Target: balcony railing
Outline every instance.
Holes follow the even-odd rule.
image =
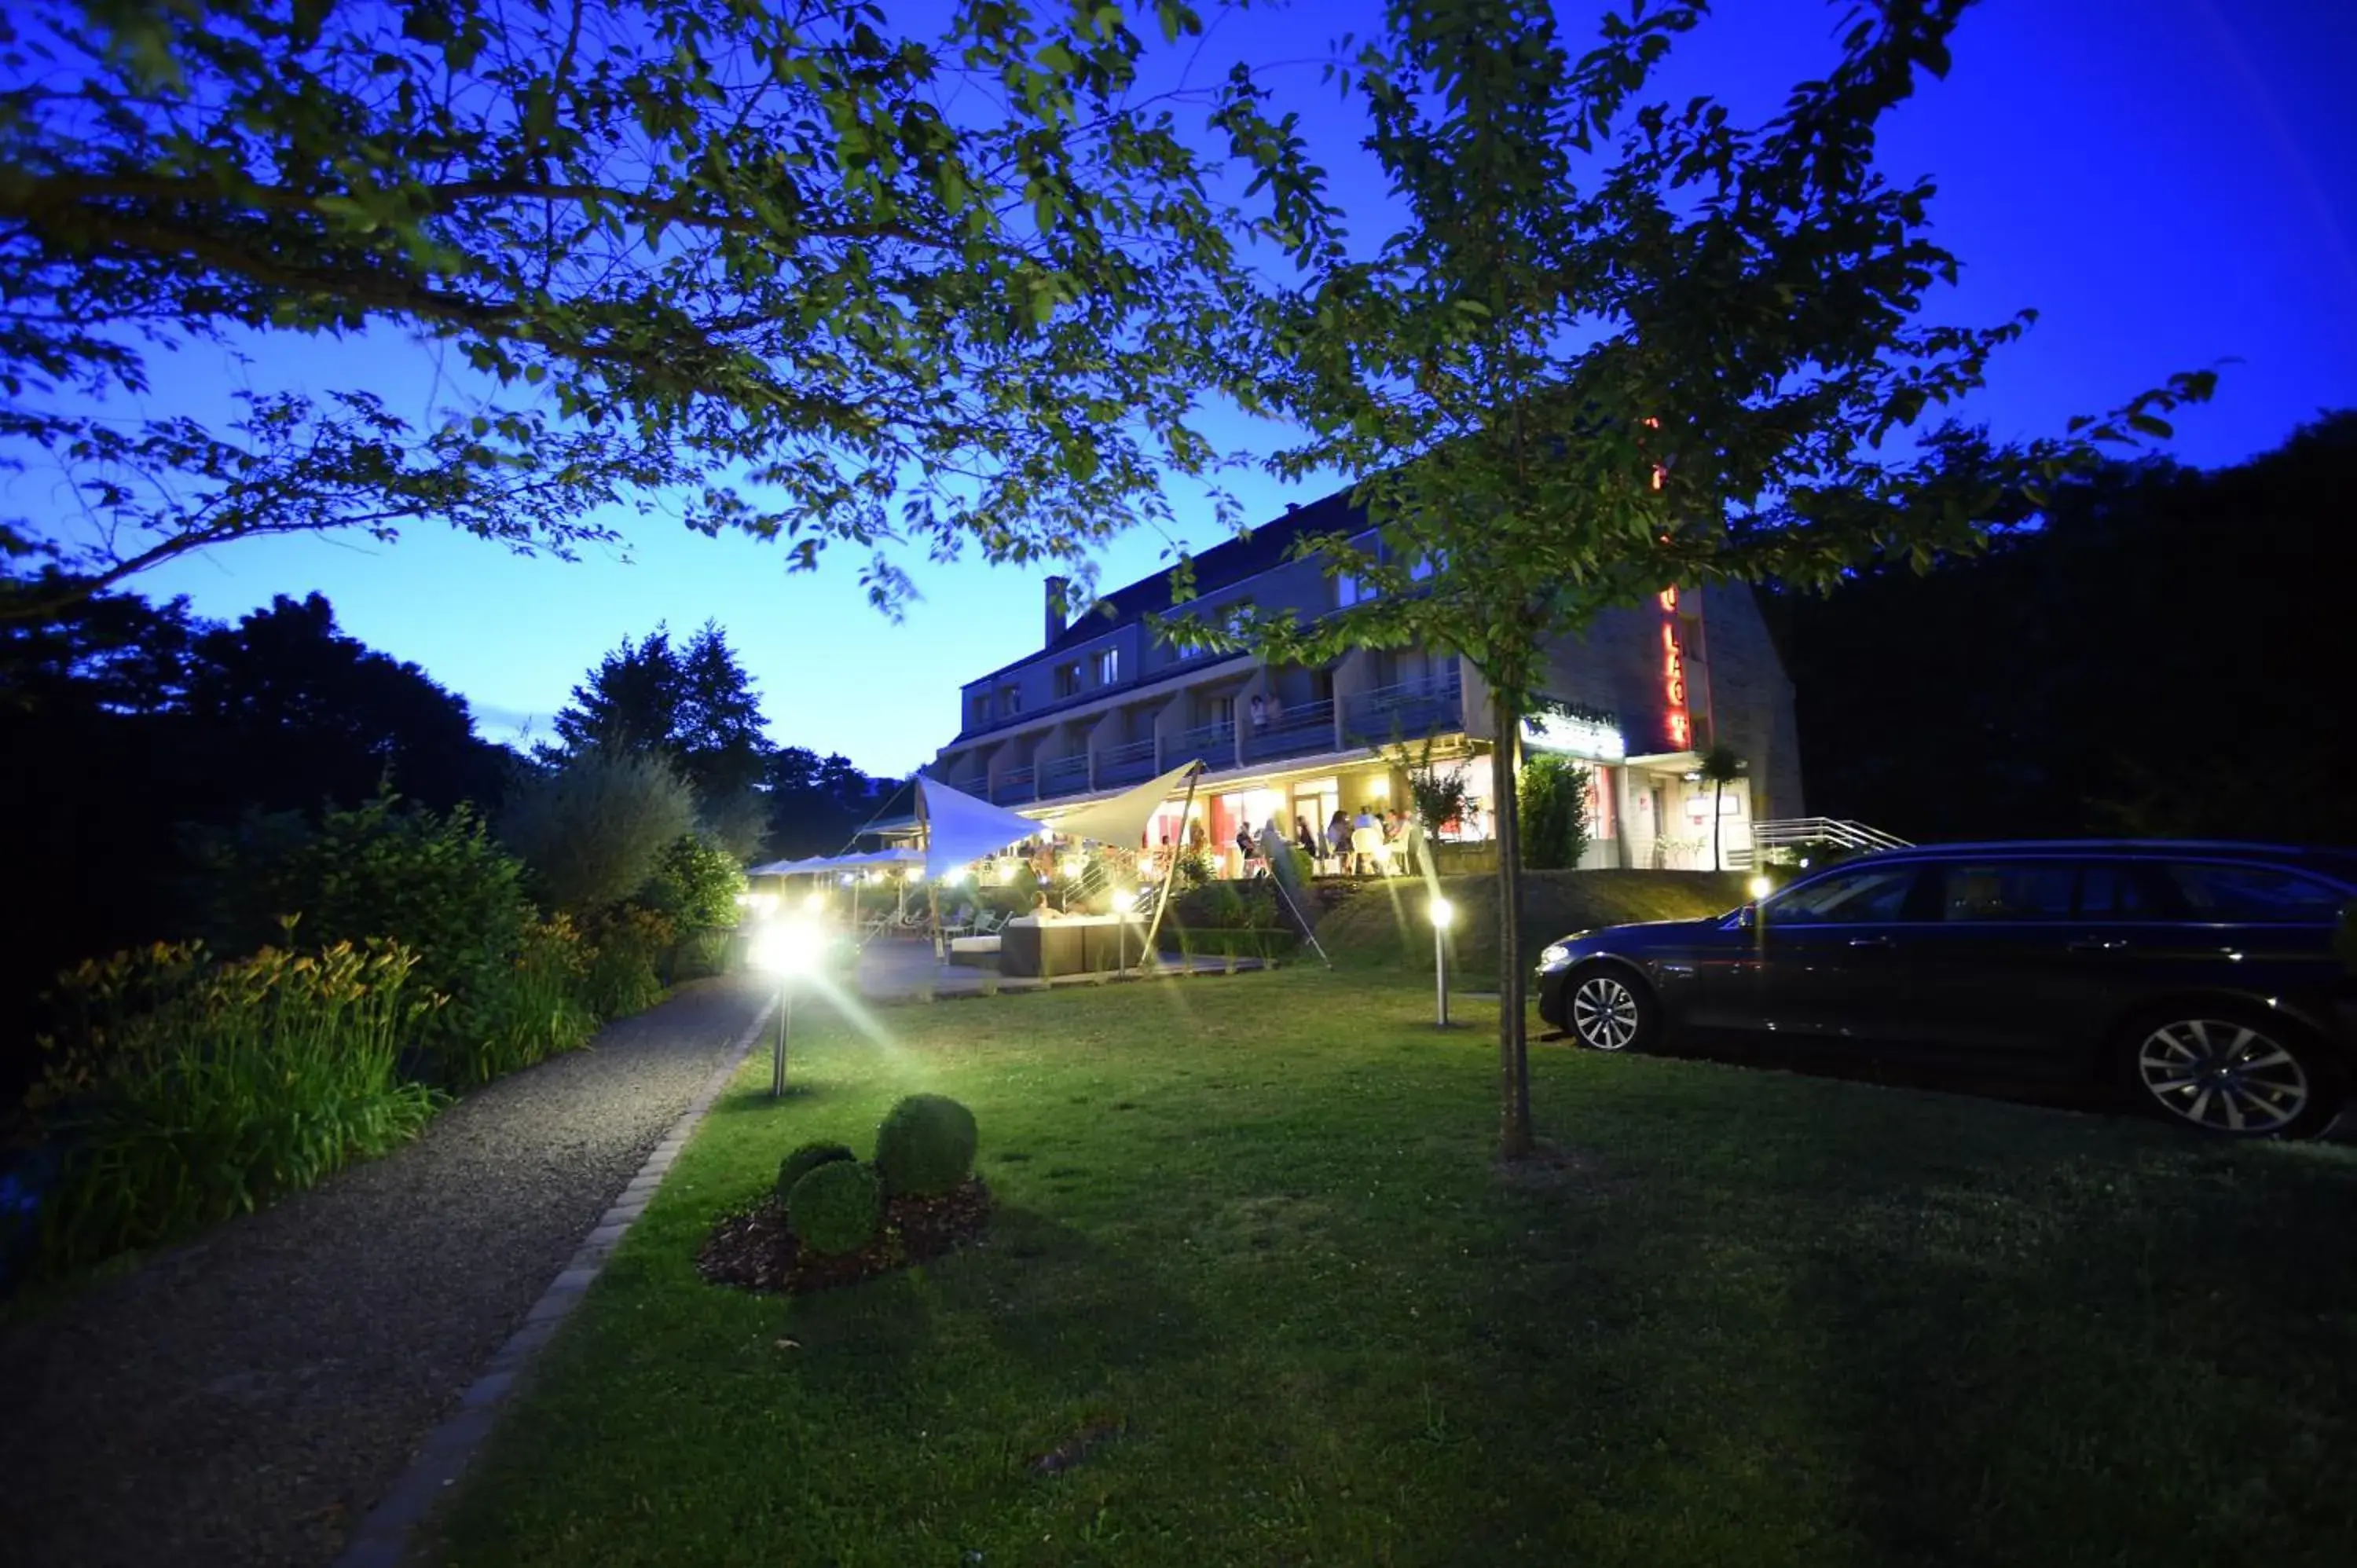
[[[1357,693],[1346,702],[1343,726],[1347,742],[1378,746],[1394,737],[1415,739],[1462,726],[1462,686],[1460,674],[1454,669],[1443,675]]]
[[[1156,741],[1150,737],[1105,749],[1097,757],[1096,779],[1099,787],[1142,782],[1155,774],[1157,760]]]
[[[1042,799],[1082,791],[1089,787],[1089,757],[1084,752],[1050,760],[1039,768],[1039,794]]]
[[[1308,754],[1334,748],[1335,703],[1329,699],[1303,703],[1285,705],[1276,717],[1263,725],[1249,727],[1243,740],[1243,755],[1246,761]]]
[[[988,798],[993,803],[1003,804],[1028,801],[1035,798],[1035,771],[1031,768],[1026,768],[1006,771],[991,786]]]
[[[1235,730],[1232,721],[1222,720],[1194,727],[1175,736],[1163,750],[1165,766],[1175,767],[1187,760],[1200,758],[1215,769],[1232,761],[1234,755]]]

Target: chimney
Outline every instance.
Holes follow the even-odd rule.
[[[1068,626],[1066,596],[1070,582],[1066,577],[1050,575],[1045,582],[1045,647],[1052,647],[1066,631]]]

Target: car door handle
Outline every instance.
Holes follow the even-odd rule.
[[[1848,946],[1853,949],[1881,950],[1890,950],[1894,945],[1892,940],[1886,936],[1855,938],[1848,940]]]
[[[2129,945],[2125,939],[2105,939],[2089,938],[2072,941],[2066,944],[2066,950],[2073,952],[2101,952],[2125,950]]]

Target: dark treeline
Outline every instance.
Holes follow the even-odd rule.
[[[841,758],[771,745],[762,734],[751,683],[714,627],[675,647],[662,629],[607,657],[556,721],[565,744],[531,757],[478,736],[468,703],[423,672],[341,632],[325,597],[283,598],[230,626],[199,619],[180,601],[156,605],[133,595],[103,595],[42,622],[0,622],[0,889],[13,913],[10,941],[0,943],[0,1101],[11,1101],[35,1069],[32,1037],[44,1023],[40,997],[61,969],[130,946],[207,935],[207,843],[263,816],[356,807],[386,793],[436,812],[468,805],[496,826],[515,784],[591,746],[660,754],[696,790],[706,834],[739,856],[834,852],[893,789]]]
[[[1918,575],[1902,564],[1874,571],[1824,598],[1770,596],[1797,702],[1805,789],[1812,811],[1861,820],[1911,839],[2136,833],[2357,843],[2357,753],[2344,726],[2357,667],[2350,635],[2357,621],[2357,412],[2340,412],[2301,429],[2281,447],[2234,467],[2205,472],[2163,462],[2118,467],[2057,495],[2041,524],[2000,532],[1986,553]]]

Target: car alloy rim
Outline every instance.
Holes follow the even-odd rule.
[[[2147,1092],[2174,1114],[2205,1128],[2235,1133],[2275,1132],[2292,1122],[2309,1102],[2309,1082],[2298,1059],[2276,1041],[2247,1026],[2217,1020],[2190,1019],[2168,1024],[2147,1035],[2139,1050],[2137,1066]]]
[[[1609,976],[1597,976],[1581,983],[1575,993],[1573,1006],[1574,1028],[1585,1043],[1600,1049],[1616,1050],[1626,1048],[1635,1038],[1640,1022],[1636,998],[1626,984]]]

